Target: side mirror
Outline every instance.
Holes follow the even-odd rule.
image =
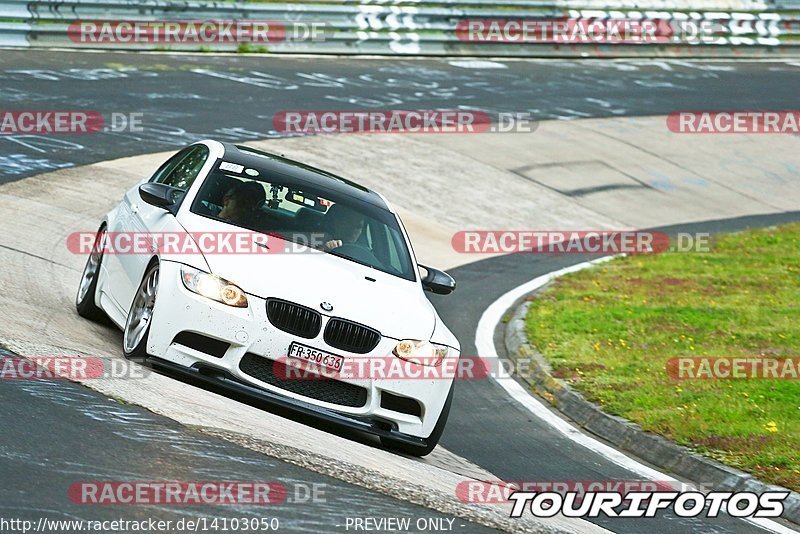
[[[176,202],[179,196],[184,191],[161,183],[151,183],[147,182],[139,187],[139,194],[143,201],[154,206],[164,209],[174,214],[174,210],[176,206]]]
[[[440,295],[446,295],[452,293],[456,287],[456,282],[450,275],[443,271],[430,267],[419,265],[419,266],[427,271],[427,275],[422,278],[421,282],[424,289]]]

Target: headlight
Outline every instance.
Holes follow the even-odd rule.
[[[226,280],[214,275],[186,266],[182,266],[181,271],[181,276],[184,286],[189,290],[205,297],[230,306],[243,308],[248,306],[248,302],[245,294],[242,289]]]
[[[427,366],[438,366],[449,353],[449,349],[447,346],[434,344],[428,341],[408,340],[402,340],[394,348],[393,353],[395,356],[407,361]]]

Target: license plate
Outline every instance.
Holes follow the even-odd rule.
[[[336,355],[294,342],[289,345],[288,356],[294,358],[318,365],[336,371],[341,371],[344,360],[344,357]]]

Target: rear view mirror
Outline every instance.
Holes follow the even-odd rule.
[[[440,295],[446,295],[452,293],[456,287],[456,282],[450,275],[443,271],[430,267],[418,265],[428,273],[422,278],[421,282],[424,289]]]

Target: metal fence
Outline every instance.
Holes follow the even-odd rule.
[[[573,0],[499,0],[490,4],[483,0],[398,0],[374,3],[353,0],[269,3],[109,0],[40,1],[0,0],[0,46],[83,48],[126,50],[201,50],[284,53],[550,57],[699,56],[776,56],[797,55],[800,49],[800,0],[696,0],[691,3],[704,8],[681,9],[681,0],[658,0],[636,1],[637,9],[609,0],[582,0],[577,8]],[[651,28],[654,39],[585,38],[588,27],[608,29],[621,21]],[[232,22],[234,28],[245,28],[244,34],[228,35],[224,27]],[[528,35],[519,28],[535,28]],[[176,31],[169,35],[167,22]],[[559,25],[566,33],[553,32]]]

